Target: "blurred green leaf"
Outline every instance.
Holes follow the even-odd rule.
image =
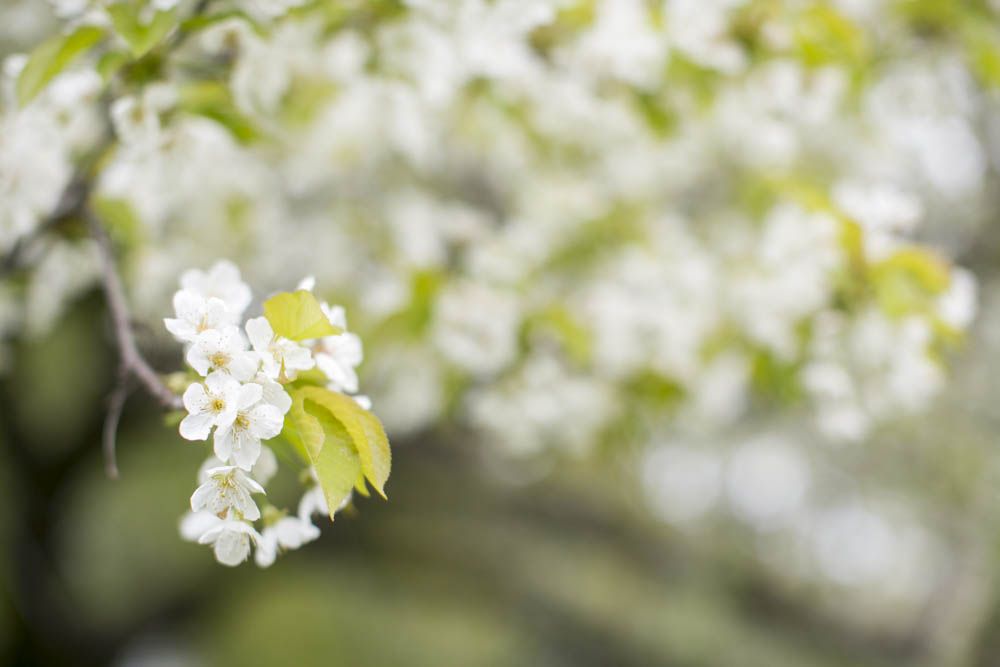
[[[130,246],[134,246],[143,240],[144,228],[141,221],[129,202],[123,199],[103,197],[96,197],[93,203],[94,209],[103,222],[110,233],[116,240]]]
[[[122,50],[114,50],[106,52],[102,55],[97,64],[97,70],[101,77],[106,82],[129,62],[131,58],[129,52]]]
[[[226,84],[216,81],[197,81],[180,87],[180,107],[186,111],[212,119],[227,128],[237,141],[246,143],[257,138],[260,134],[252,121],[239,111],[233,101],[231,91]]]
[[[147,53],[162,40],[178,25],[178,12],[176,8],[166,11],[157,11],[147,23],[142,20],[141,14],[146,8],[144,4],[120,3],[111,5],[106,8],[116,31],[128,44],[133,57],[139,58]]]
[[[19,104],[24,106],[37,96],[51,80],[59,74],[79,56],[102,39],[105,31],[93,26],[83,26],[67,35],[60,35],[47,40],[35,49],[17,80],[16,89]]]

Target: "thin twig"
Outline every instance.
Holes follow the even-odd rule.
[[[111,242],[101,222],[90,208],[84,206],[83,215],[97,244],[102,273],[101,280],[112,321],[124,375],[131,375],[136,377],[144,388],[166,409],[177,410],[183,408],[182,399],[163,383],[158,374],[148,363],[138,350],[130,324],[130,320],[123,286],[115,266]]]
[[[138,350],[132,330],[123,286],[115,265],[111,242],[101,222],[90,208],[84,205],[82,213],[96,242],[101,266],[101,281],[111,319],[120,359],[119,375],[115,388],[109,398],[108,409],[103,431],[103,446],[106,474],[115,480],[119,476],[116,461],[116,438],[118,425],[128,392],[128,380],[134,376],[140,383],[166,410],[180,410],[183,406],[181,398],[167,387]]]
[[[116,458],[116,437],[120,419],[128,393],[128,372],[120,372],[116,386],[109,398],[106,418],[103,430],[103,450],[105,462],[105,472],[110,479],[119,479],[119,473]],[[125,371],[124,366],[120,371]]]

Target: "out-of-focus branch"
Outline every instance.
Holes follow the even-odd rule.
[[[24,256],[33,244],[43,237],[51,230],[63,222],[74,217],[88,196],[90,188],[90,180],[78,173],[65,187],[54,210],[50,214],[40,221],[37,227],[30,233],[18,239],[14,245],[0,262],[0,278],[18,269]]]
[[[111,318],[120,360],[119,376],[116,387],[109,399],[108,414],[105,422],[103,447],[106,460],[106,471],[110,477],[117,477],[117,467],[115,461],[115,441],[118,423],[128,390],[127,385],[129,379],[134,376],[144,389],[156,399],[165,410],[180,410],[183,406],[182,400],[163,383],[159,375],[148,363],[138,349],[131,326],[124,288],[116,267],[111,241],[101,221],[89,207],[83,206],[82,212],[97,246],[101,269],[101,281]]]

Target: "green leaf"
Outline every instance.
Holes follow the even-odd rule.
[[[266,301],[263,306],[265,315],[276,335],[296,341],[312,339],[343,333],[343,330],[331,325],[313,294],[306,290],[300,290],[294,293],[281,293]]]
[[[148,23],[144,23],[140,18],[140,11],[144,8],[139,4],[118,3],[107,7],[107,11],[117,32],[128,44],[133,57],[139,58],[146,54],[173,30],[177,26],[178,20],[177,8],[166,11],[157,11]]]
[[[112,50],[103,54],[99,60],[97,66],[97,72],[101,75],[102,79],[106,82],[115,74],[125,66],[131,59],[129,53],[123,50]]]
[[[385,499],[384,486],[391,471],[391,454],[389,444],[383,428],[377,417],[357,404],[351,397],[321,387],[308,386],[298,389],[297,393],[304,397],[308,404],[315,404],[327,412],[341,424],[355,446],[360,458],[361,470],[366,478],[381,496]]]
[[[93,26],[83,26],[68,35],[60,35],[47,40],[35,49],[18,79],[16,86],[19,104],[24,106],[37,96],[51,80],[60,73],[80,55],[103,38],[105,31]]]
[[[210,118],[229,130],[235,139],[242,143],[248,143],[258,138],[260,133],[251,120],[240,112],[233,101],[228,85],[217,81],[198,81],[180,86],[180,107],[186,111]]]
[[[144,233],[144,227],[140,219],[129,202],[123,199],[100,197],[94,197],[93,207],[105,224],[112,238],[128,246],[136,246],[142,242]]]
[[[901,249],[874,267],[876,279],[880,279],[890,274],[897,273],[906,274],[923,290],[931,294],[939,294],[947,289],[950,281],[950,273],[947,263],[933,253],[919,248],[914,247]]]
[[[289,412],[285,430],[282,434],[314,467],[330,511],[331,521],[337,509],[353,488],[361,473],[361,463],[355,446],[341,423],[324,409],[314,406],[312,410],[307,410],[306,399],[302,392],[292,391],[293,404]]]

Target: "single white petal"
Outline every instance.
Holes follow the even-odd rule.
[[[235,429],[231,426],[215,430],[214,445],[214,451],[216,456],[223,461],[229,461],[234,447],[234,442],[236,438]]]
[[[222,328],[229,324],[233,319],[226,304],[223,300],[216,297],[212,297],[207,300],[204,316],[202,318],[202,324],[207,328],[215,329]]]
[[[191,509],[195,512],[200,512],[208,508],[217,494],[218,484],[213,480],[209,480],[201,485],[195,490],[190,499]],[[214,508],[209,510],[211,513],[216,514]]]
[[[241,487],[237,489],[232,502],[232,507],[242,515],[244,519],[251,521],[255,521],[261,517],[259,509],[248,491]]]
[[[245,430],[238,432],[234,441],[232,454],[235,464],[247,471],[251,470],[256,461],[259,457],[261,449],[261,442],[259,438],[255,437]]]
[[[182,402],[185,408],[192,414],[201,412],[205,410],[210,401],[204,387],[199,383],[192,383],[185,391],[182,397]]]
[[[346,311],[342,306],[337,305],[331,306],[325,302],[321,303],[321,308],[332,326],[347,330]]]
[[[276,522],[274,526],[279,545],[286,549],[296,549],[318,537],[321,531],[310,522],[294,517],[284,517]]]
[[[266,351],[274,337],[273,329],[265,316],[251,319],[246,322],[245,329],[251,344],[255,350],[262,353]]]
[[[237,402],[237,406],[240,411],[244,411],[260,401],[263,396],[263,387],[259,384],[251,382],[240,386]]]
[[[249,417],[250,421],[249,430],[252,435],[260,439],[269,439],[277,436],[282,431],[284,420],[284,416],[279,409],[272,405],[264,403],[256,406],[250,411]]]
[[[205,299],[199,294],[186,290],[181,290],[174,294],[173,304],[177,317],[190,323],[195,324],[201,320],[202,316],[206,309]]]
[[[227,372],[223,370],[217,370],[212,372],[206,377],[205,384],[209,392],[225,400],[229,397],[226,395],[239,390],[239,382]]]
[[[258,356],[254,353],[250,352],[240,352],[233,356],[229,365],[229,369],[233,376],[242,382],[247,382],[257,373],[260,363]]]
[[[214,473],[215,469],[224,466],[224,462],[215,456],[209,456],[200,467],[197,478],[200,485],[209,479]]]
[[[274,563],[277,553],[277,539],[275,531],[270,528],[265,528],[261,535],[261,539],[258,543],[254,555],[256,564],[262,568],[268,567]]]
[[[230,522],[226,520],[220,519],[217,523],[208,528],[198,539],[198,544],[210,544],[216,541],[220,536],[226,532],[227,526]]]
[[[220,525],[223,521],[213,514],[206,512],[188,512],[182,517],[179,526],[180,533],[183,539],[189,541],[200,541],[200,538],[208,531]]]
[[[193,342],[199,333],[196,327],[191,323],[181,319],[165,318],[164,323],[165,328],[180,342]]]
[[[214,415],[206,412],[201,412],[190,414],[183,419],[179,426],[179,433],[185,439],[194,441],[207,439],[214,424],[215,420]]]
[[[219,563],[229,566],[236,566],[245,561],[249,554],[250,550],[249,537],[245,534],[232,531],[226,531],[215,541],[214,548],[214,553]]]
[[[278,467],[278,463],[274,453],[269,447],[262,445],[261,453],[251,472],[252,476],[258,481],[261,486],[261,492],[263,492],[263,486],[266,485],[277,472]]]
[[[262,386],[263,392],[263,401],[278,408],[282,414],[286,414],[291,406],[292,400],[281,384],[269,378],[264,373],[259,373],[252,381]]]
[[[259,482],[241,470],[236,471],[237,478],[241,485],[245,487],[250,493],[255,493],[266,494],[265,490]],[[272,457],[274,456],[270,449],[266,447],[262,447],[262,455],[265,450],[270,453]]]
[[[290,369],[297,370],[309,370],[315,366],[315,362],[309,350],[291,341],[287,341],[291,344],[286,347],[284,351],[283,359],[286,372]]]

